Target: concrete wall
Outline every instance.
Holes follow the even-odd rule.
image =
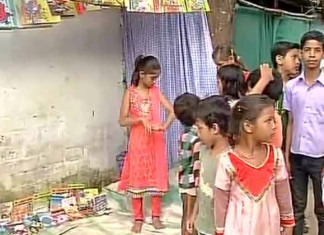
[[[117,117],[123,90],[120,84],[122,73],[121,63],[122,59],[120,24],[120,15],[118,10],[108,10],[97,12],[89,12],[84,16],[68,19],[52,28],[23,30],[0,33],[0,182],[5,188],[13,191],[40,190],[61,179],[91,169],[104,170],[115,166],[115,155],[124,148],[124,133],[117,123]]]

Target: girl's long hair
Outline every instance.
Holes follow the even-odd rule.
[[[135,60],[135,68],[132,75],[131,81],[131,85],[136,86],[134,87],[138,86],[140,78],[140,72],[149,73],[154,70],[161,70],[161,66],[157,58],[153,56],[147,56],[139,55]]]

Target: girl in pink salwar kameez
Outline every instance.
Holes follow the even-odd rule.
[[[215,181],[215,193],[214,198],[215,202],[216,234],[223,235],[292,235],[293,228],[295,223],[294,218],[289,183],[289,179],[284,160],[283,155],[280,149],[268,144],[263,144],[269,141],[274,133],[275,128],[274,117],[275,110],[273,101],[266,96],[260,95],[248,95],[243,98],[234,106],[230,132],[239,136],[233,149],[227,154],[223,156],[220,160]]]
[[[123,99],[119,120],[120,125],[124,127],[130,127],[130,133],[128,149],[123,168],[119,185],[119,190],[127,192],[132,198],[132,202],[134,221],[132,232],[136,233],[140,233],[144,219],[143,208],[143,198],[146,194],[151,196],[152,220],[155,229],[161,229],[165,226],[160,222],[162,197],[168,190],[168,165],[164,132],[174,120],[173,108],[171,103],[166,99],[155,84],[156,81],[159,77],[161,68],[158,60],[152,56],[141,56],[136,59],[135,68],[132,79],[131,86],[126,92]],[[161,123],[161,105],[170,113],[165,123]]]

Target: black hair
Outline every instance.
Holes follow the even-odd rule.
[[[140,77],[140,72],[142,71],[145,73],[149,73],[154,70],[161,70],[161,66],[157,58],[153,56],[147,56],[139,55],[135,60],[135,68],[132,75],[131,81],[131,85],[138,86],[139,81]]]
[[[300,45],[298,43],[294,43],[285,41],[279,41],[274,44],[271,50],[271,58],[273,66],[277,69],[278,63],[277,65],[276,58],[279,55],[285,57],[287,53],[291,50],[296,49],[300,49]]]
[[[200,98],[194,94],[188,93],[187,92],[182,94],[177,97],[176,98],[174,102],[174,112],[176,117],[180,122],[183,125],[189,127],[195,124],[195,112],[197,108]]]
[[[247,70],[246,66],[245,65],[241,59],[236,53],[233,46],[229,44],[221,44],[217,46],[216,46],[212,54],[212,57],[214,61],[219,57],[220,59],[224,61],[228,61],[230,56],[232,56],[234,60],[235,63],[240,66],[243,70]]]
[[[321,32],[316,30],[312,30],[307,32],[302,36],[300,44],[301,44],[301,49],[303,49],[306,42],[310,40],[315,40],[321,43],[322,45],[323,50],[324,48],[324,34]]]
[[[207,127],[212,128],[215,123],[219,126],[220,132],[222,135],[226,136],[228,131],[229,124],[231,115],[231,109],[228,103],[224,97],[218,95],[214,95],[204,99],[199,102],[196,112],[196,119],[198,119],[205,123]]]
[[[273,80],[269,82],[267,86],[264,89],[262,93],[263,95],[267,95],[270,98],[276,101],[278,101],[283,91],[283,82],[281,74],[277,71],[276,70],[272,70],[272,72]],[[251,88],[252,88],[257,84],[261,77],[261,73],[260,69],[256,69],[250,73],[246,82],[248,87]]]
[[[274,100],[270,99],[269,97],[265,95],[256,94],[252,94],[243,97],[237,102],[233,108],[232,112],[232,116],[229,127],[229,133],[235,136],[240,135],[242,126],[245,121],[255,122],[255,121],[259,116],[262,111],[266,108],[273,106],[274,106]]]
[[[242,68],[234,64],[229,64],[231,65],[226,65],[221,67],[218,71],[217,75],[221,82],[223,88],[222,95],[231,97],[233,99],[238,99],[242,96],[244,96],[247,90],[246,84],[244,80],[244,77]]]

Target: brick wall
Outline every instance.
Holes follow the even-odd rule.
[[[68,19],[52,28],[24,30],[12,32],[0,32],[0,39],[1,50],[0,57],[0,187],[10,191],[23,192],[43,189],[63,178],[80,174],[91,169],[101,172],[115,166],[115,155],[124,148],[125,144],[123,130],[117,126],[117,117],[122,93],[121,78],[121,47],[119,11],[108,10],[100,12],[91,12],[76,18]],[[0,190],[0,198],[6,193]]]

